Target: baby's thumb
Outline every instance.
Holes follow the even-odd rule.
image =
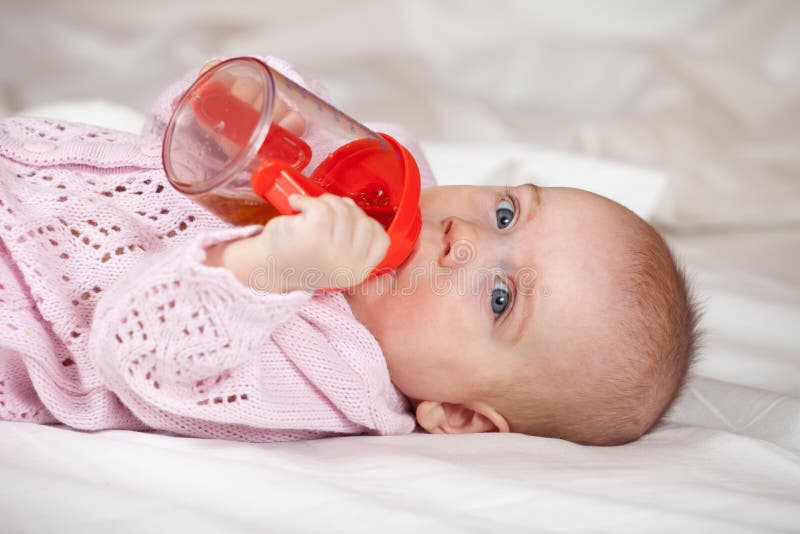
[[[288,197],[288,202],[289,206],[297,212],[301,213],[307,211],[313,203],[313,197],[305,195],[297,194],[293,194]]]

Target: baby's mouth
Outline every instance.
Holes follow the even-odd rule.
[[[423,227],[412,250],[403,262],[394,269],[395,274],[401,271],[417,257],[423,247],[423,243],[427,243],[433,251],[440,250],[440,257],[435,256],[426,259],[434,262],[439,261],[450,254],[452,244],[448,234],[451,227],[451,221],[447,221],[443,223],[435,223],[430,220],[426,226],[426,221],[423,221]]]

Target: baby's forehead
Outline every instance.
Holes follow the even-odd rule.
[[[552,187],[550,188],[539,188],[541,213],[543,221],[551,223],[550,231],[564,230],[587,236],[594,240],[601,240],[599,244],[612,244],[631,237],[630,232],[638,230],[643,222],[635,213],[618,203],[608,198],[586,190],[571,188]]]

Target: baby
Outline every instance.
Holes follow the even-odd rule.
[[[297,440],[344,434],[404,434],[419,426],[431,433],[511,431],[598,445],[622,444],[637,439],[656,424],[678,393],[694,353],[696,315],[682,274],[661,237],[634,213],[607,199],[582,190],[538,187],[436,187],[422,153],[402,130],[380,127],[410,149],[419,163],[424,188],[419,202],[424,222],[415,251],[394,273],[364,280],[389,246],[384,229],[349,200],[329,195],[290,199],[299,215],[276,217],[264,226],[231,227],[170,188],[161,166],[160,138],[177,98],[189,85],[186,79],[162,95],[142,137],[57,121],[5,119],[0,127],[0,419],[65,424],[82,429],[156,429],[183,435],[255,441]],[[265,62],[302,85],[308,85],[283,61],[266,57]],[[331,287],[348,287],[346,291],[319,291]]]

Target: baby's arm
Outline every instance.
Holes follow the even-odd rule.
[[[225,410],[200,409],[208,398],[230,398],[229,383],[215,383],[230,377],[235,381],[238,370],[260,356],[273,331],[292,318],[301,307],[311,299],[311,293],[296,291],[283,294],[254,291],[238,282],[228,270],[204,265],[207,247],[255,234],[262,227],[250,226],[205,232],[175,247],[146,257],[122,279],[104,292],[95,309],[89,336],[88,351],[105,385],[142,421],[150,427],[186,434],[192,433],[187,418],[224,423],[237,422],[221,415]]]
[[[301,214],[274,218],[267,225],[225,229],[204,233],[177,247],[147,258],[128,276],[106,291],[95,309],[88,349],[104,383],[141,421],[153,428],[184,434],[211,437],[223,436],[225,425],[243,425],[261,433],[259,440],[275,439],[257,408],[257,392],[268,390],[270,361],[264,350],[271,346],[271,333],[294,316],[312,295],[300,290],[359,282],[380,261],[388,245],[388,237],[382,227],[348,199],[326,195],[318,198],[292,197],[291,204]]]

